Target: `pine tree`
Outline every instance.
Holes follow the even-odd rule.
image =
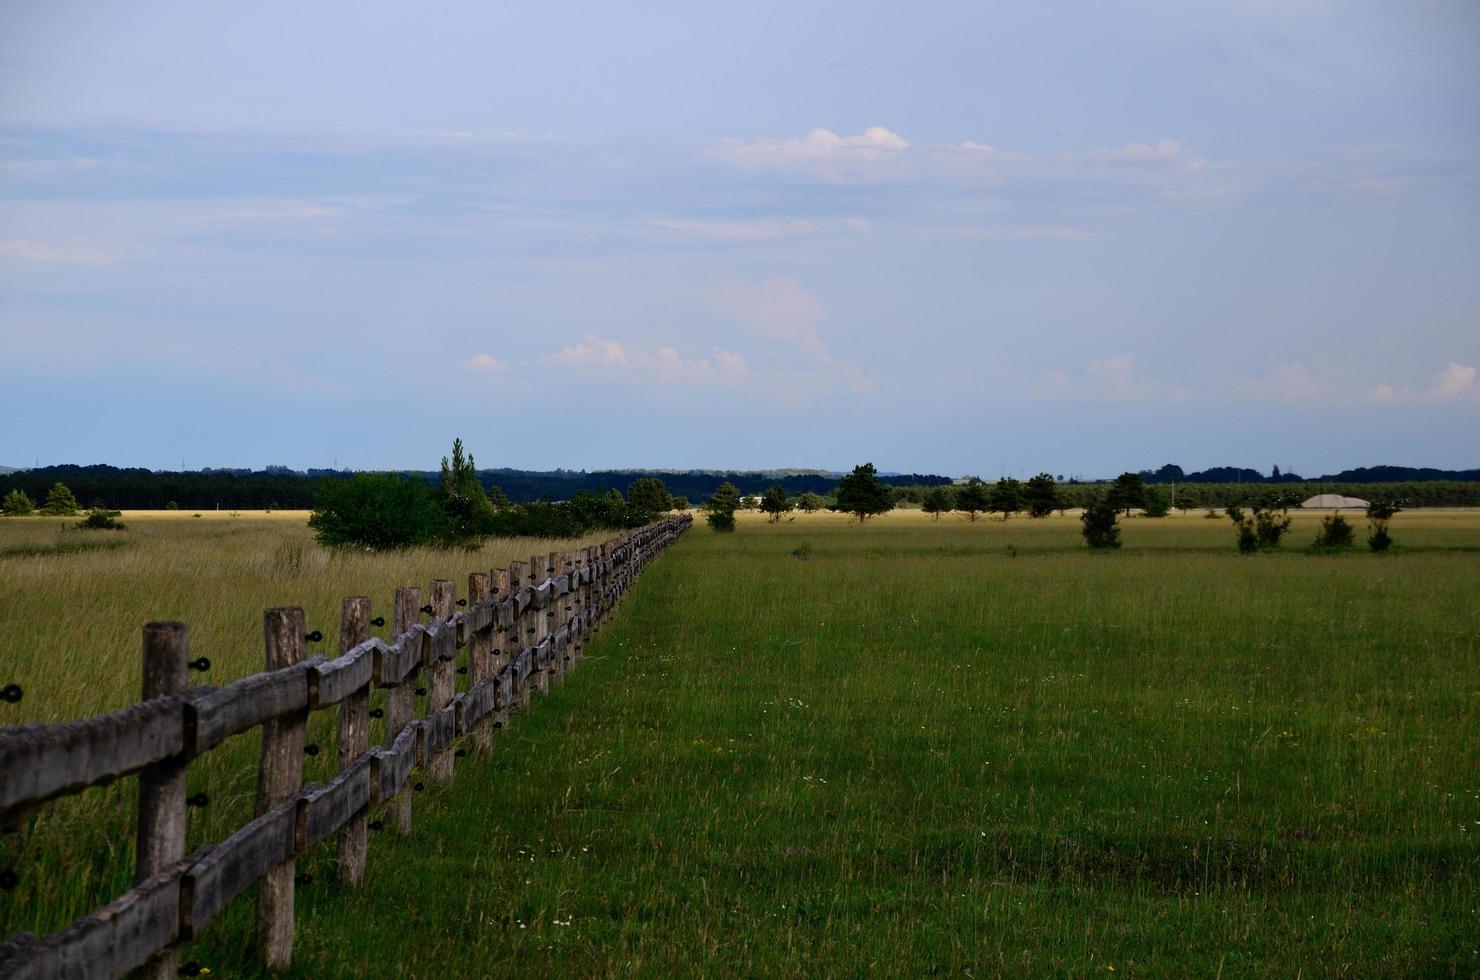
[[[876,467],[870,462],[855,467],[851,473],[843,477],[836,490],[837,510],[855,515],[861,523],[869,517],[890,511],[894,505],[892,490],[878,479]]]
[[[740,494],[738,488],[726,480],[711,496],[705,505],[707,512],[706,520],[712,529],[719,532],[729,532],[735,529],[734,511],[740,506]]]
[[[1010,477],[1002,477],[990,492],[990,502],[989,506],[991,511],[1002,513],[1005,522],[1012,514],[1022,509],[1024,504],[1024,496],[1023,485],[1017,479]]]
[[[945,486],[935,486],[927,489],[922,502],[922,510],[926,513],[932,514],[935,520],[939,521],[941,513],[947,513],[954,509],[954,500],[950,489]]]
[[[978,477],[971,477],[966,484],[958,488],[955,495],[955,509],[966,513],[970,521],[975,522],[979,513],[987,511],[990,505],[989,493],[985,484]]]
[[[61,482],[57,482],[50,489],[44,506],[41,512],[46,515],[53,516],[75,516],[80,508],[73,492]]]
[[[0,512],[7,516],[24,516],[32,514],[34,510],[34,503],[24,491],[15,488],[7,494],[0,508]]]
[[[1039,474],[1027,481],[1025,492],[1026,503],[1030,518],[1047,518],[1058,506],[1058,488],[1053,476],[1045,472]]]
[[[791,510],[792,506],[788,499],[784,487],[780,484],[775,484],[763,495],[760,505],[760,509],[767,514],[770,523],[778,523],[782,515]]]

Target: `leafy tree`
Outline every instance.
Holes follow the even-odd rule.
[[[672,509],[682,511],[691,509],[692,505],[690,499],[686,496],[678,495],[672,497]]]
[[[1384,552],[1390,548],[1393,542],[1388,530],[1389,521],[1402,509],[1400,502],[1390,498],[1377,498],[1369,503],[1366,513],[1370,527],[1368,540],[1369,548],[1375,552]]]
[[[1111,549],[1120,547],[1118,519],[1118,509],[1110,499],[1109,493],[1097,497],[1086,506],[1081,516],[1082,534],[1091,549]]]
[[[661,479],[648,477],[635,480],[629,487],[627,497],[627,506],[635,512],[653,518],[672,509],[673,503],[672,497]]]
[[[766,513],[771,524],[779,521],[782,515],[791,510],[792,506],[788,499],[784,487],[779,484],[773,484],[763,496],[760,505],[760,510]]]
[[[993,487],[989,495],[989,511],[1001,513],[1004,521],[1010,518],[1011,514],[1023,509],[1025,493],[1021,482],[1011,477],[1003,477]]]
[[[935,486],[929,488],[923,496],[922,509],[925,513],[933,514],[935,520],[939,520],[941,514],[951,512],[955,507],[954,495],[947,486]]]
[[[841,479],[835,492],[837,510],[855,515],[861,524],[870,516],[887,512],[893,508],[893,500],[889,487],[878,480],[876,467],[870,462],[855,467],[853,471]]]
[[[1157,486],[1147,487],[1144,516],[1152,518],[1162,518],[1167,516],[1171,508],[1170,502],[1166,494],[1161,491]]]
[[[1334,514],[1324,518],[1318,530],[1313,547],[1318,549],[1335,550],[1350,547],[1354,540],[1354,528],[1339,514]]]
[[[1144,508],[1146,504],[1146,484],[1139,473],[1123,472],[1109,488],[1107,500],[1118,510],[1123,511],[1127,517],[1133,508]]]
[[[443,457],[441,463],[441,479],[436,498],[445,515],[442,532],[443,539],[449,544],[466,544],[489,532],[489,521],[493,513],[493,506],[477,475],[474,457],[470,454],[465,455],[461,438],[455,438],[451,458]]]
[[[1059,490],[1053,476],[1045,472],[1037,475],[1027,481],[1025,488],[1025,499],[1030,518],[1047,518],[1059,506]]]
[[[732,532],[735,528],[734,512],[740,505],[740,494],[738,488],[726,481],[712,494],[706,503],[706,521],[712,529],[718,532]]]
[[[77,514],[79,506],[75,497],[65,484],[56,481],[50,489],[41,513],[52,516],[72,516]]]
[[[361,547],[372,550],[389,550],[431,543],[444,534],[444,513],[433,500],[430,490],[422,480],[381,473],[358,473],[347,479],[326,480],[321,483],[309,522],[321,544],[333,547]]]
[[[30,497],[20,489],[13,489],[6,496],[0,507],[0,512],[7,516],[24,516],[32,514],[34,510],[34,504]]]
[[[814,492],[807,491],[798,496],[797,507],[805,513],[814,513],[823,508],[825,502],[821,496]]]
[[[966,513],[970,521],[975,522],[979,513],[987,511],[991,503],[989,493],[985,484],[978,477],[971,477],[965,484],[957,488],[955,494],[955,509]]]

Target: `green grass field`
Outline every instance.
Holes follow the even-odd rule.
[[[1239,556],[1228,521],[1191,516],[1126,522],[1121,552],[1087,553],[1073,517],[969,523],[895,512],[861,527],[829,514],[769,525],[748,514],[730,537],[698,527],[649,569],[569,682],[513,725],[488,756],[462,758],[455,783],[416,795],[417,833],[407,842],[372,833],[367,888],[351,894],[332,885],[332,846],[300,861],[296,976],[667,975],[1476,976],[1480,962],[1480,512],[1406,512],[1393,521],[1394,553],[1306,554],[1317,517],[1300,514],[1283,553]],[[260,668],[260,608],[293,600],[308,606],[310,625],[328,624],[339,595],[366,592],[385,610],[391,586],[465,574],[547,546],[500,544],[475,558],[447,553],[333,558],[312,545],[299,515],[271,518],[131,519],[133,542],[110,550],[0,557],[4,677],[25,683],[28,697],[0,720],[59,720],[126,704],[136,695],[138,625],[175,615],[198,623],[196,650],[217,660],[216,683]],[[128,885],[130,786],[90,791],[4,844],[23,885],[0,902],[2,931],[53,929]],[[255,744],[212,755],[198,782],[220,800],[192,827],[192,841],[215,839],[250,813]],[[250,901],[238,900],[185,955],[226,976],[252,975]],[[0,521],[0,549],[56,532]],[[333,744],[329,717],[316,737]]]

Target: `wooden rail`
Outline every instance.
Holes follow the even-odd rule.
[[[14,824],[46,801],[138,773],[140,780],[135,886],[118,899],[51,936],[17,935],[0,945],[0,978],[113,978],[144,966],[145,975],[162,978],[177,974],[177,944],[190,940],[235,897],[257,884],[257,953],[269,970],[287,969],[293,956],[294,860],[308,849],[337,835],[337,880],[352,887],[364,880],[368,806],[385,802],[397,833],[411,832],[411,774],[419,767],[438,780],[453,778],[454,743],[469,732],[484,746],[514,711],[529,707],[531,689],[546,691],[576,665],[584,645],[643,567],[686,531],[693,519],[683,514],[594,546],[470,575],[465,610],[456,610],[455,583],[434,581],[429,606],[421,606],[420,588],[397,589],[393,643],[369,636],[371,602],[362,596],[343,600],[339,657],[305,656],[306,626],[301,608],[270,609],[263,618],[268,670],[218,688],[187,686],[188,628],[181,623],[151,623],[144,628],[144,701],[109,715],[60,725],[12,727],[0,731],[0,823]],[[186,853],[186,773],[191,761],[230,738],[262,727],[256,817],[223,841]],[[338,774],[325,785],[300,785],[306,725],[310,712],[339,708]],[[368,747],[370,688],[388,688],[385,746]],[[427,714],[414,718],[415,688],[422,673],[430,679]],[[468,648],[468,687],[457,692],[458,652]]]

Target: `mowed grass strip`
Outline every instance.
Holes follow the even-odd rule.
[[[970,524],[897,513],[859,527],[829,514],[768,526],[747,515],[733,537],[697,529],[649,570],[568,684],[513,725],[488,757],[462,759],[454,785],[418,794],[415,838],[373,835],[366,889],[354,895],[335,888],[324,850],[302,864],[314,879],[299,893],[297,976],[673,975],[981,975],[1466,976],[1480,971],[1480,736],[1476,735],[1480,518],[1473,514],[1403,514],[1393,555],[1301,553],[1317,519],[1301,514],[1285,554],[1239,556],[1228,524],[1194,517],[1128,521],[1123,552],[1084,552],[1073,517]],[[251,975],[249,903],[238,903],[188,955],[226,975]]]

